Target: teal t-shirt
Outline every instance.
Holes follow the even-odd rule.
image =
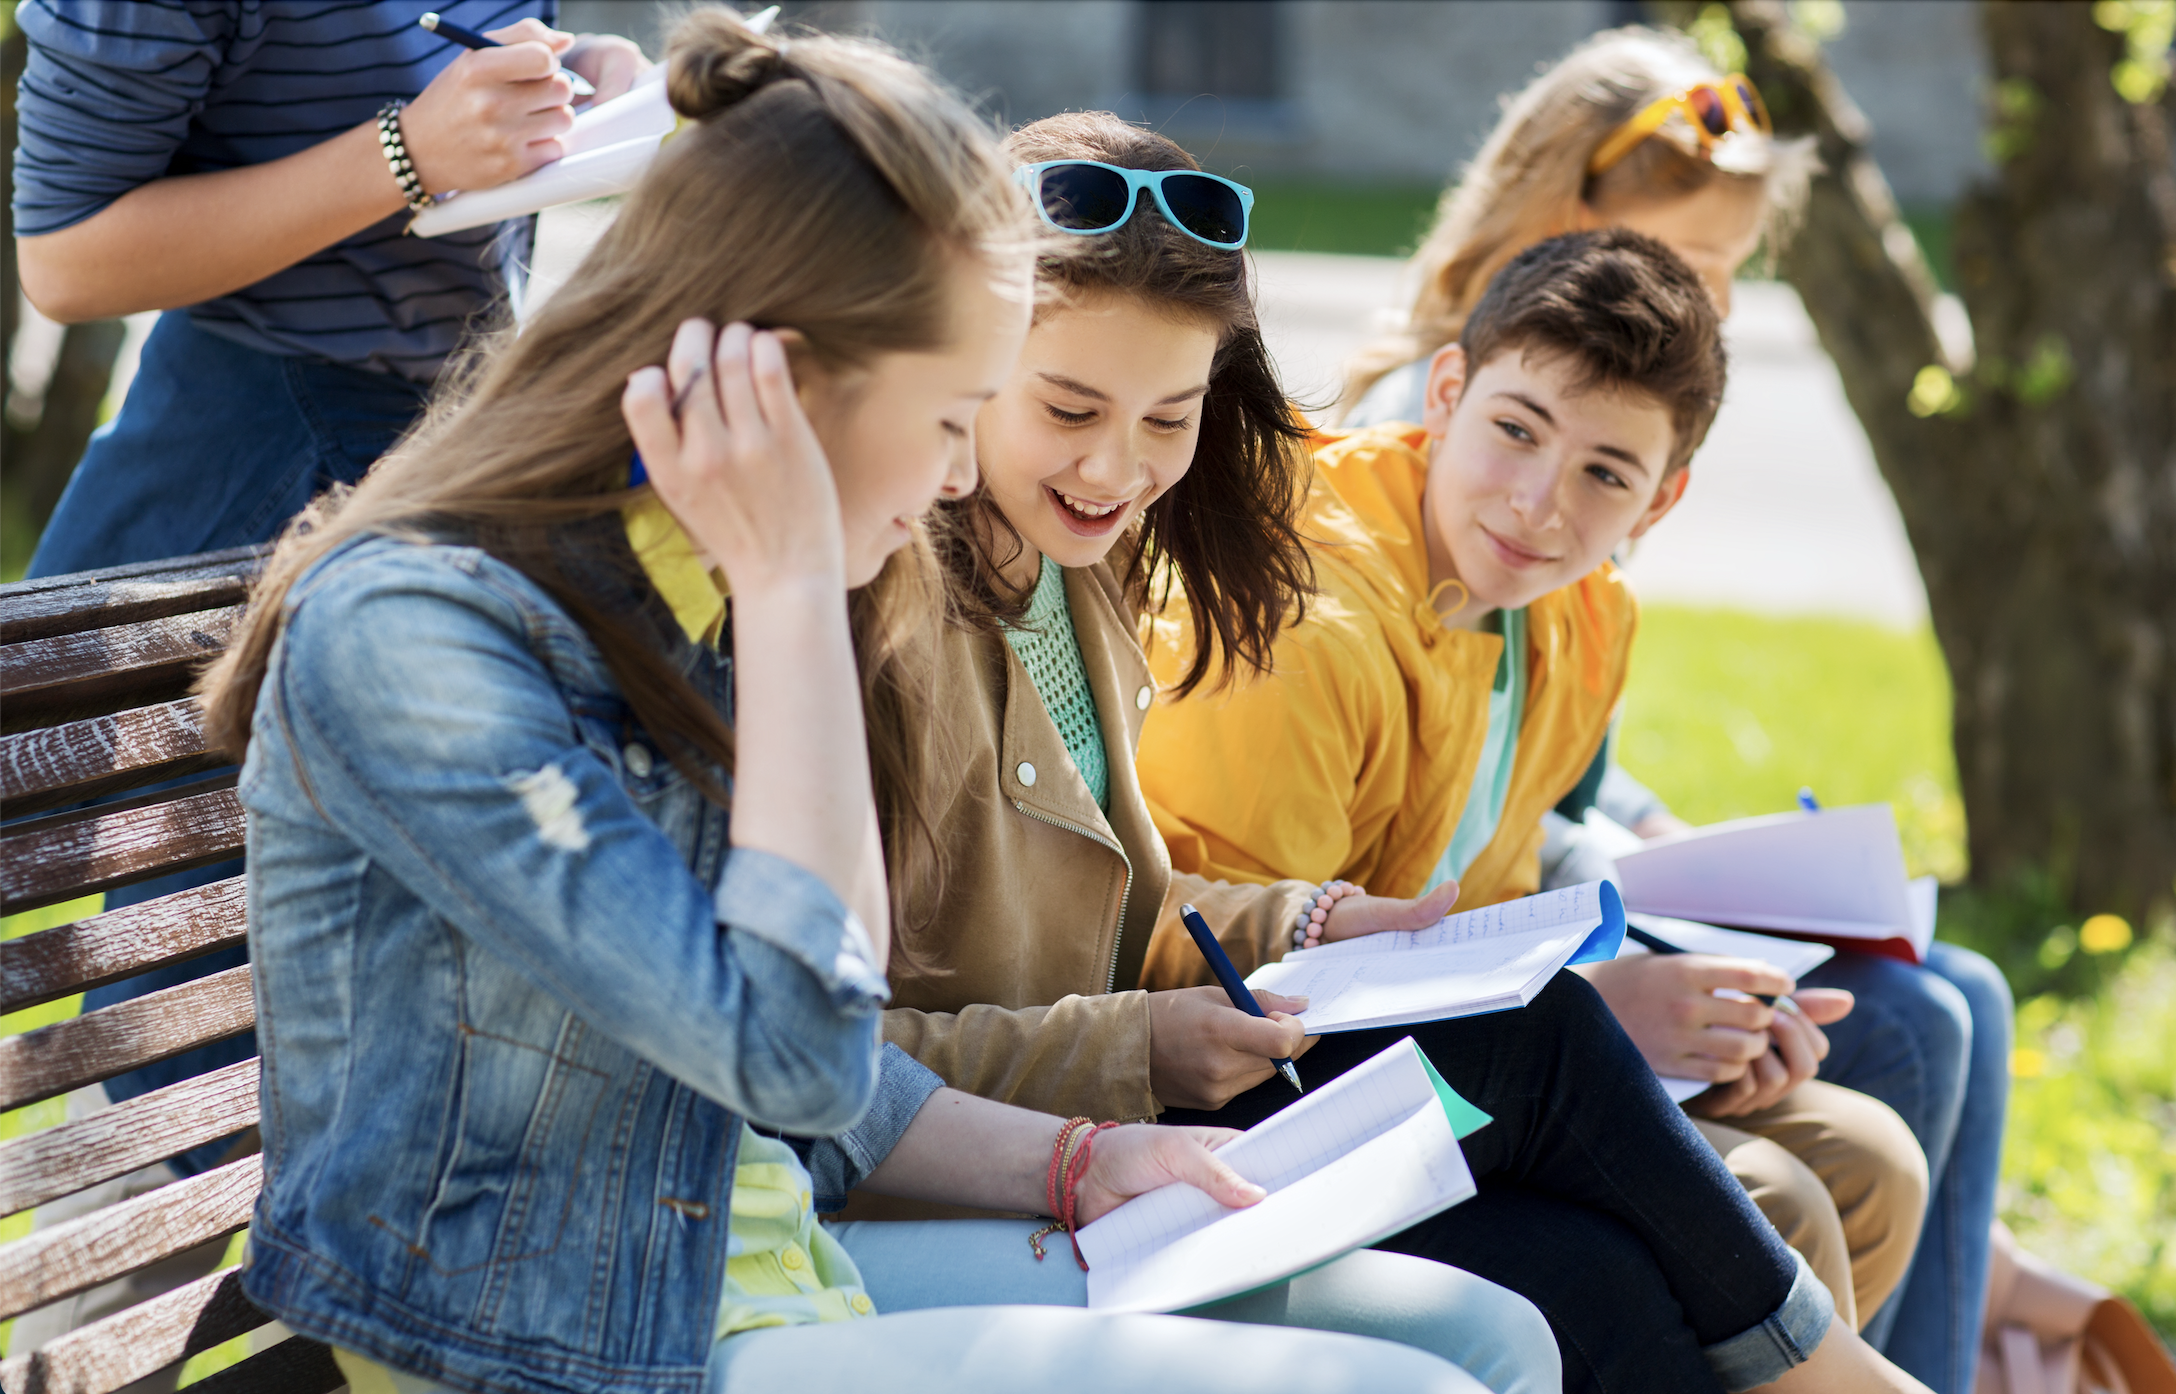
[[[1025,667],[1067,751],[1098,806],[1108,812],[1108,766],[1100,724],[1067,601],[1063,568],[1042,558],[1036,589],[1020,626],[1006,628],[1005,637]]]
[[[1501,820],[1513,769],[1527,683],[1527,616],[1523,609],[1497,611],[1496,624],[1505,642],[1489,701],[1487,731],[1471,789],[1446,852],[1430,875],[1423,894],[1447,881],[1460,878],[1492,838]]]

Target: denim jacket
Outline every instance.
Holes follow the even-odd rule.
[[[240,790],[248,812],[248,900],[260,1043],[265,1185],[253,1215],[246,1293],[296,1330],[437,1383],[473,1391],[691,1391],[700,1389],[727,1258],[731,1179],[741,1122],[824,1138],[805,1148],[820,1191],[839,1195],[885,1156],[939,1081],[878,1037],[886,990],[863,927],[819,878],[779,857],[729,846],[728,820],[648,741],[583,630],[526,577],[476,549],[371,537],[343,545],[299,580],[261,692]],[[730,716],[730,659],[680,642],[682,670]]]

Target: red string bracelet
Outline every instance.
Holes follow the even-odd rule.
[[[1068,1169],[1062,1198],[1063,1208],[1060,1217],[1071,1241],[1076,1260],[1083,1272],[1089,1271],[1089,1265],[1081,1251],[1078,1240],[1077,1205],[1077,1185],[1085,1175],[1088,1168],[1092,1145],[1095,1135],[1107,1129],[1120,1126],[1113,1121],[1096,1125],[1084,1133]]]
[[[1085,1116],[1075,1116],[1062,1123],[1054,1141],[1051,1160],[1046,1176],[1046,1213],[1053,1217],[1053,1222],[1030,1235],[1030,1245],[1036,1259],[1040,1262],[1046,1255],[1041,1241],[1050,1234],[1067,1228],[1063,1195],[1063,1183],[1074,1146],[1083,1129],[1093,1130],[1093,1121]]]

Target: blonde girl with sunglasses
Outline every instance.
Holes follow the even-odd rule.
[[[1703,1127],[1793,1242],[1817,1251],[1820,1272],[1848,1265],[1858,1321],[1870,1341],[1936,1390],[1959,1394],[1972,1388],[2005,1095],[2011,999],[1998,971],[1984,957],[1938,942],[1924,967],[1847,953],[1805,977],[1816,999],[1840,989],[1857,998],[1849,1015],[1822,1023],[1817,1082],[1762,1047],[1750,1064],[1711,1062],[1718,1086],[1691,1105]],[[1697,271],[1727,315],[1734,274],[1761,246],[1787,232],[1811,171],[1804,145],[1774,140],[1758,90],[1741,75],[1719,73],[1682,34],[1630,27],[1590,38],[1517,95],[1461,179],[1444,192],[1436,221],[1410,264],[1416,293],[1402,326],[1369,346],[1349,367],[1340,424],[1355,427],[1419,418],[1430,356],[1457,337],[1491,276],[1521,250],[1557,232],[1613,225],[1659,238]],[[1670,1075],[1693,1073],[1685,1048],[1711,998],[1693,979],[1721,959],[1633,959],[1587,971],[1649,1060]],[[1685,828],[1656,797],[1616,767],[1608,744],[1562,809],[1575,821],[1589,803],[1648,838]],[[1927,1176],[1925,1235],[1913,1216],[1916,1162],[1899,1148],[1899,1118],[1924,1151]],[[1815,1172],[1838,1212],[1826,1217],[1807,1170]],[[1490,887],[1468,883],[1467,903],[1493,898]],[[1579,880],[1607,868],[1577,857]],[[1569,826],[1551,815],[1558,848]]]

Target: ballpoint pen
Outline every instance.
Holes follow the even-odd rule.
[[[435,12],[427,12],[417,20],[421,27],[449,41],[470,49],[483,49],[503,46],[500,42],[445,19]],[[571,70],[563,69],[570,81],[574,95],[584,97],[595,96],[595,88],[585,79]]]
[[[1267,1015],[1243,980],[1200,914],[1190,903],[1181,906],[1182,920],[1235,1007],[1257,1017],[1266,1019]],[[1277,1070],[1296,1091],[1304,1093],[1304,1089],[1293,1063],[1288,1057],[1273,1061]]]

